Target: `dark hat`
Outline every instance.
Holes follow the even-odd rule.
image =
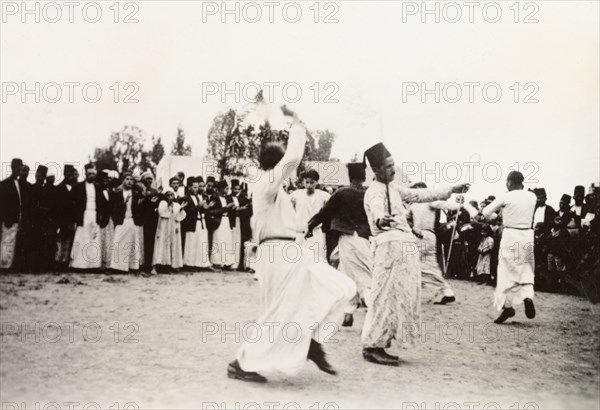
[[[207,183],[213,182],[214,184],[215,180],[215,177],[213,176],[208,176],[206,180]]]
[[[74,166],[70,164],[66,164],[65,166],[64,164],[64,173],[65,175],[69,173],[75,172],[76,170]]]
[[[348,171],[348,175],[350,180],[363,180],[363,182],[366,178],[366,165],[363,163],[355,162],[357,163],[348,163],[347,165]]]
[[[48,168],[47,167],[43,165],[39,165],[37,168],[36,173],[40,173],[41,174],[45,177],[46,177],[48,170]]]
[[[584,186],[579,185],[574,188],[574,195],[580,194],[584,195],[585,194],[585,190]]]
[[[383,143],[378,143],[373,146],[367,150],[366,150],[364,154],[363,163],[365,163],[365,158],[368,158],[371,168],[376,168],[382,165],[387,158],[392,156]]]
[[[17,158],[13,158],[11,162],[11,168],[19,167],[23,166],[23,162],[22,159]]]
[[[86,170],[95,168],[95,164],[93,163],[89,163],[85,165],[84,168]]]
[[[226,181],[224,180],[220,180],[216,185],[218,189],[223,189],[228,187],[228,185]]]
[[[564,202],[570,203],[572,198],[571,196],[567,194],[563,194],[561,198],[561,201],[566,201]]]
[[[487,200],[492,201],[493,201],[497,198],[493,195],[489,195],[487,199]]]
[[[240,186],[240,183],[238,179],[232,179],[231,182],[231,188]]]
[[[545,189],[543,188],[536,188],[534,191],[537,197],[538,196],[545,196],[547,195]]]
[[[194,177],[191,176],[186,179],[186,185],[189,186],[193,184],[191,183],[197,182],[195,177]]]
[[[203,183],[204,183],[204,180],[202,176],[198,176],[196,177],[194,182]]]
[[[98,174],[98,178],[102,179],[105,178],[109,178],[109,174],[108,174],[107,170],[101,170]]]

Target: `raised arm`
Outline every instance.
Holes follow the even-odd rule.
[[[303,156],[306,140],[306,130],[299,120],[296,114],[292,112],[285,107],[281,107],[285,115],[293,117],[293,119],[289,134],[288,142],[285,154],[272,171],[273,175],[263,177],[269,178],[269,193],[275,195],[281,187],[285,179],[293,176]]]
[[[499,196],[499,197],[495,199],[492,203],[485,207],[481,212],[484,217],[488,219],[495,213],[497,213],[504,205],[504,196]]]

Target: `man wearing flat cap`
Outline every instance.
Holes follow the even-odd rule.
[[[408,210],[405,203],[428,202],[448,199],[452,193],[462,193],[469,189],[469,184],[461,184],[447,188],[425,189],[412,189],[406,188],[395,182],[395,163],[393,157],[382,143],[378,143],[365,152],[376,179],[367,190],[364,201],[365,209],[373,236],[374,248],[374,264],[371,291],[372,303],[368,310],[362,334],[363,356],[367,361],[384,365],[399,366],[399,357],[388,354],[384,349],[390,347],[393,338],[399,343],[411,345],[419,338],[421,294],[421,271],[417,241],[407,220]]]

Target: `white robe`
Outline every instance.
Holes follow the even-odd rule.
[[[346,275],[332,268],[324,262],[315,262],[310,250],[302,247],[292,240],[268,239],[277,237],[294,238],[298,234],[293,217],[295,213],[291,200],[282,187],[284,179],[295,170],[303,155],[306,131],[298,122],[291,129],[286,152],[279,164],[253,186],[253,231],[256,238],[263,243],[258,246],[256,267],[260,290],[260,298],[264,313],[244,332],[245,340],[237,356],[241,368],[247,372],[280,371],[290,375],[296,372],[306,363],[311,339],[324,343],[331,340],[343,317],[343,312],[348,302],[356,294],[356,286]]]
[[[408,211],[404,204],[416,202],[430,202],[441,199],[447,199],[451,192],[451,188],[431,189],[409,189],[392,182],[387,190],[385,184],[375,180],[365,192],[364,205],[373,236],[374,254],[373,282],[371,288],[372,303],[368,310],[362,334],[362,343],[364,348],[387,348],[393,339],[402,344],[413,345],[420,339],[421,315],[421,268],[417,241],[407,220]],[[378,227],[376,221],[388,214],[395,215],[390,227]]]
[[[306,188],[294,191],[291,195],[292,201],[295,207],[297,227],[299,231],[306,231],[308,223],[313,216],[317,214],[329,199],[330,195],[327,192],[316,189],[312,195],[308,195]],[[312,237],[305,239],[302,245],[313,252],[314,260],[327,260],[326,237],[320,226],[313,230]]]
[[[497,274],[497,283],[493,303],[495,309],[499,310],[521,304],[526,298],[533,299],[534,295],[534,232],[531,227],[535,210],[536,196],[531,192],[524,190],[515,190],[503,193],[490,204],[482,210],[483,216],[488,217],[501,209],[504,227],[500,244]]]
[[[0,268],[4,269],[8,269],[12,267],[14,260],[16,245],[17,236],[19,229],[19,223],[15,223],[8,228],[4,226],[4,223],[0,223],[1,237],[0,260]]]
[[[211,266],[209,255],[209,249],[208,232],[204,218],[202,214],[198,213],[198,217],[203,219],[196,220],[195,232],[186,232],[186,236],[183,265],[193,267],[206,268]],[[192,200],[195,206],[199,206],[196,198],[192,196]]]
[[[131,209],[132,205],[132,196],[129,196],[126,205],[126,212],[123,224],[118,225],[114,228],[114,232],[112,245],[113,251],[110,263],[110,268],[121,271],[138,270],[140,268],[141,254],[140,227],[135,225]]]
[[[99,269],[102,265],[102,239],[101,230],[96,220],[96,193],[94,184],[85,182],[86,194],[86,207],[83,217],[83,226],[77,226],[72,246],[70,267],[78,269]]]
[[[158,224],[155,239],[153,259],[152,265],[167,265],[175,268],[179,268],[183,266],[182,246],[181,242],[180,223],[186,216],[185,210],[181,209],[180,205],[175,202],[170,205],[164,200],[159,203],[158,212]]]
[[[228,217],[228,213],[224,213],[219,226],[213,233],[211,260],[212,264],[223,266],[233,266],[236,259],[236,252],[233,241],[233,231],[230,226],[230,222]],[[226,198],[220,197],[219,198],[223,207],[227,206]]]

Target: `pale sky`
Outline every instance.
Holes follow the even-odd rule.
[[[130,2],[139,8],[121,3],[119,21],[133,11],[138,23],[115,23],[112,2],[99,2],[103,14],[98,23],[85,22],[81,11],[85,1],[74,11],[74,23],[69,22],[69,10],[64,6],[60,22],[52,23],[56,10],[40,10],[40,23],[35,23],[35,15],[22,15],[21,2],[2,2],[1,47],[1,145],[2,177],[6,176],[6,163],[16,155],[34,168],[37,163],[85,162],[95,147],[106,145],[111,132],[121,130],[125,124],[140,126],[149,136],[161,135],[169,151],[178,125],[182,125],[195,155],[206,155],[206,134],[215,114],[235,104],[234,96],[206,95],[203,102],[203,83],[238,84],[278,82],[274,98],[276,103],[288,102],[311,129],[330,129],[338,135],[332,155],[345,161],[380,140],[387,144],[398,162],[417,164],[413,181],[421,180],[422,164],[434,171],[436,162],[452,181],[457,169],[446,164],[477,161],[472,196],[478,199],[504,190],[504,179],[513,163],[537,182],[526,186],[546,186],[551,205],[556,205],[563,191],[572,195],[573,185],[599,182],[599,109],[599,3],[595,1],[540,1],[519,3],[519,23],[515,23],[514,2],[498,2],[503,15],[496,24],[483,19],[496,17],[493,9],[483,14],[484,1],[474,11],[472,24],[463,2],[457,2],[463,14],[459,22],[451,23],[457,11],[441,8],[439,24],[433,15],[407,14],[423,3],[383,1],[319,3],[319,23],[315,23],[314,2],[299,2],[302,15],[297,23],[286,22],[281,11],[288,2],[277,3],[271,24],[268,7],[257,1],[263,16],[258,23],[243,21],[244,3],[239,3],[241,21],[236,24],[234,15],[226,15],[227,22],[221,22],[221,2],[163,1]],[[422,103],[420,93],[402,96],[411,82],[431,88],[458,82],[463,95],[459,103],[435,102],[432,94]],[[32,89],[37,81],[41,87],[51,82],[61,83],[62,97],[56,104],[43,99],[37,104],[33,95],[22,95],[21,83]],[[84,101],[80,86],[75,88],[74,103],[69,103],[67,82],[98,83],[103,91],[99,103]],[[498,103],[485,102],[482,93],[483,84],[497,83],[503,94]],[[502,176],[496,184],[482,177],[483,165],[491,162],[499,164]],[[296,104],[282,94],[283,84],[299,83],[303,95]],[[137,103],[122,103],[127,93],[122,85],[131,82],[138,84]],[[120,102],[114,103],[113,83],[121,84]],[[475,83],[473,104],[469,102],[469,88],[463,83]],[[520,83],[519,103],[514,101],[513,83]],[[455,97],[456,87],[447,86],[447,100]],[[537,103],[522,102],[534,90]],[[337,102],[325,104],[324,99],[332,91]],[[314,102],[314,83],[320,86],[318,102]],[[322,21],[329,14],[339,22],[326,24]],[[424,181],[436,186],[435,176],[430,173]],[[246,17],[254,18],[256,9],[245,8]],[[526,24],[522,21],[529,15],[539,22]],[[495,165],[487,173],[493,181],[497,169]],[[46,87],[48,98],[54,98],[54,89]],[[202,12],[208,11],[220,8],[214,16]],[[19,87],[13,96],[12,82]],[[285,16],[294,18],[293,8]],[[494,98],[493,88],[486,96]],[[452,182],[439,180],[439,186]]]

